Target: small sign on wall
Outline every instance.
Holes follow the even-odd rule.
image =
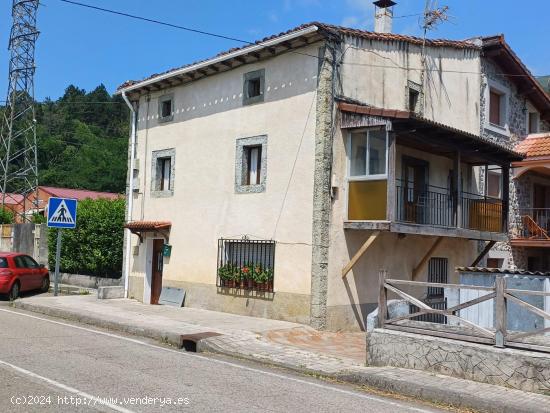
[[[166,257],[170,257],[171,255],[172,246],[168,244],[164,244],[163,247],[163,256]]]

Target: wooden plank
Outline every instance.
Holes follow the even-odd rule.
[[[511,347],[530,350],[535,351],[550,353],[550,347],[546,346],[542,346],[528,343],[507,341],[505,342],[507,347]]]
[[[469,326],[474,329],[478,331],[485,336],[493,338],[494,334],[490,331],[470,321],[455,315],[451,314],[447,314],[447,317],[454,318],[458,320],[462,323]]]
[[[483,250],[474,261],[470,266],[471,267],[476,267],[477,265],[489,251],[496,243],[496,241],[489,241]]]
[[[391,291],[395,293],[403,298],[407,301],[415,305],[420,308],[427,310],[430,310],[427,312],[430,312],[434,310],[421,301],[396,288],[396,287],[391,286],[390,284],[386,282],[385,285],[386,289]]]
[[[523,333],[519,333],[508,335],[507,339],[511,341],[517,340],[532,336],[537,335],[543,334],[547,332],[550,332],[550,327],[548,327],[543,329],[531,331]]]
[[[544,291],[525,290],[515,289],[506,289],[505,292],[508,293],[518,295],[523,295],[523,294],[527,295],[546,296],[550,296],[550,292]]]
[[[507,319],[507,307],[505,297],[506,295],[504,291],[505,289],[505,280],[502,276],[498,276],[495,280],[495,291],[496,295],[495,300],[496,305],[495,310],[495,347],[504,347],[504,343],[506,338]]]
[[[396,216],[396,147],[396,136],[394,132],[388,132],[388,160],[387,183],[387,207],[386,216],[389,221],[394,221]]]
[[[442,237],[438,237],[434,243],[428,251],[421,260],[417,266],[413,269],[412,274],[412,280],[416,280],[414,279],[417,278],[418,274],[423,268],[427,263],[429,259],[435,251],[444,238]]]
[[[534,313],[546,319],[550,319],[550,314],[516,297],[513,294],[505,293],[505,297],[510,300],[521,306]]]
[[[387,314],[387,291],[385,287],[385,280],[387,276],[387,270],[380,270],[379,275],[379,286],[378,309],[378,327],[383,328],[386,322]]]
[[[343,268],[342,273],[342,278],[344,278],[366,251],[375,240],[380,233],[380,231],[376,231],[369,237],[361,247],[357,253],[356,253],[347,265]]]
[[[484,344],[493,344],[494,340],[491,338],[480,337],[476,336],[457,333],[445,332],[437,330],[433,330],[399,325],[393,324],[387,324],[383,327],[387,329],[431,336],[439,337],[457,340],[479,343]]]
[[[428,314],[429,313],[425,310],[422,310],[417,312],[408,314],[390,319],[386,321],[387,324],[405,320],[409,319],[413,317],[416,317],[421,315]],[[413,321],[415,320],[410,320]]]
[[[448,312],[452,313],[459,310],[473,306],[496,297],[496,293],[491,293],[462,303],[447,309]]]
[[[389,283],[393,285],[405,285],[418,286],[439,287],[453,289],[467,289],[485,291],[494,291],[494,287],[480,286],[460,284],[437,283],[418,281],[403,280],[393,279],[386,279],[386,283]]]

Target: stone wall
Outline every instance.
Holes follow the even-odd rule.
[[[373,366],[388,366],[427,371],[480,382],[504,386],[525,391],[541,393],[548,393],[550,389],[550,354],[546,354],[508,348],[504,349],[494,347],[490,345],[485,345],[403,332],[381,329],[376,329],[367,336],[367,364]]]

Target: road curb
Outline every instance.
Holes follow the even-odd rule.
[[[419,371],[387,367],[360,367],[343,369],[338,372],[324,371],[321,365],[318,369],[313,369],[280,360],[275,360],[256,354],[247,353],[234,348],[226,349],[214,339],[196,337],[196,352],[208,352],[282,368],[305,374],[329,378],[378,390],[459,408],[473,409],[480,412],[497,413],[549,413],[550,397],[539,394],[532,393],[445,376],[437,375]],[[62,309],[17,300],[13,303],[15,308],[107,329],[153,339],[178,348],[183,348],[183,335],[153,328],[142,328],[127,323],[101,319],[95,316],[85,316]]]
[[[105,320],[98,317],[90,316],[85,316],[60,309],[34,304],[30,304],[23,301],[16,300],[13,304],[15,308],[21,309],[49,316],[77,322],[111,330],[119,331],[138,336],[154,339],[163,343],[179,348],[183,348],[182,337],[180,334],[173,333],[159,329],[137,327],[133,325],[121,322]]]

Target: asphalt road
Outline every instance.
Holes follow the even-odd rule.
[[[161,412],[179,411],[200,412],[369,412],[436,412],[440,410],[421,404],[374,395],[349,386],[319,380],[278,369],[271,369],[230,359],[185,352],[133,337],[120,335],[13,309],[2,302],[0,308],[0,412],[80,411]]]

